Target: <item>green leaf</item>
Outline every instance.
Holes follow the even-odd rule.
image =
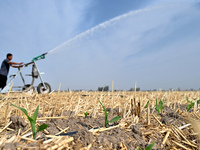
[[[146,109],[148,107],[149,101],[148,101],[145,106]]]
[[[157,101],[157,100],[156,98],[156,103],[155,110],[159,113],[160,113]]]
[[[35,121],[30,117],[29,116],[27,110],[21,107],[19,107],[11,103],[11,105],[21,110],[27,117],[30,122],[32,130],[33,136],[34,139],[35,137]]]
[[[48,124],[43,124],[41,125],[37,128],[37,129],[36,133],[42,131],[48,127]]]
[[[36,121],[38,114],[39,107],[38,105],[34,113],[32,118],[35,123],[36,123]]]
[[[188,103],[193,103],[187,99],[189,98],[186,98],[186,99]]]
[[[188,111],[193,107],[195,103],[190,103],[192,104],[188,104],[187,107],[187,111]]]
[[[136,149],[139,150],[143,150],[140,148]]]
[[[115,117],[108,122],[109,123],[118,121],[121,117],[119,116],[117,116]]]
[[[200,102],[200,98],[198,101],[197,99],[197,104],[199,104]]]
[[[186,102],[191,103],[187,105],[187,111],[188,111],[193,107],[194,107],[195,102],[189,101],[187,97],[186,99],[188,101]],[[200,99],[199,101],[198,99],[197,104],[200,103]],[[195,99],[194,98],[194,100],[195,100]]]
[[[153,147],[155,143],[154,141],[153,143],[146,147],[145,150],[152,150]]]
[[[28,114],[27,110],[21,107],[19,107],[11,103],[11,105],[21,110],[27,117],[29,121],[33,121],[33,120]]]
[[[24,113],[27,117],[30,122],[33,136],[33,139],[35,139],[36,135],[36,133],[43,130],[47,128],[49,126],[46,124],[44,124],[38,127],[37,132],[36,131],[35,127],[37,116],[38,116],[39,106],[37,107],[34,113],[32,118],[29,116],[27,110],[23,108],[17,106],[11,103],[12,106],[16,107],[22,111],[23,113],[24,111]]]
[[[28,114],[27,110],[21,107],[19,107],[11,103],[11,105],[19,109],[23,112],[24,112],[24,114],[28,117],[29,117]]]
[[[86,112],[84,114],[86,118],[88,116],[88,112]]]
[[[162,100],[160,100],[159,105],[159,109],[162,114],[163,108],[163,104]]]
[[[30,121],[31,126],[33,135],[33,139],[35,139],[36,134],[35,129],[35,123],[33,119],[32,121]]]
[[[108,119],[106,118],[108,118],[108,114],[105,108],[99,99],[98,100],[101,105],[102,105],[105,115],[105,125],[104,126],[106,127],[108,123]]]

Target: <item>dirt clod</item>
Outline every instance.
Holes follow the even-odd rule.
[[[133,125],[131,128],[133,132],[133,133],[137,134],[141,136],[141,134],[140,127],[137,125]]]
[[[81,143],[83,147],[84,145],[84,147],[89,145],[89,144],[93,142],[94,138],[93,133],[89,131],[86,129],[79,129],[81,130],[77,130],[79,131],[75,134],[73,136],[75,140],[79,140]]]
[[[16,130],[20,128],[22,129],[26,127],[27,125],[28,124],[24,121],[25,120],[18,116],[11,116],[10,121],[12,121],[12,123],[9,127],[12,129],[16,129]]]
[[[16,149],[14,144],[12,143],[5,143],[5,144],[2,148],[2,149],[9,150],[15,150]]]

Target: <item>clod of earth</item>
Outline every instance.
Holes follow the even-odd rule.
[[[12,123],[9,127],[12,129],[18,130],[19,128],[24,129],[27,125],[28,124],[24,121],[25,120],[18,116],[11,116],[10,119],[11,122],[12,120]]]

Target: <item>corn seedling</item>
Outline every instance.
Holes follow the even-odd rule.
[[[146,109],[148,107],[149,101],[148,101],[145,106]]]
[[[85,119],[87,117],[89,113],[87,111],[83,114],[85,115]]]
[[[11,103],[12,106],[16,107],[22,111],[27,117],[31,125],[33,135],[33,139],[37,138],[36,137],[36,134],[41,131],[42,131],[48,127],[48,125],[47,124],[43,124],[38,127],[36,131],[36,127],[35,129],[36,120],[38,115],[39,106],[37,107],[31,119],[30,115],[29,117],[27,110],[23,108],[17,106]]]
[[[156,104],[155,109],[158,113],[158,114],[163,112],[163,101],[161,100],[159,101],[159,105],[156,98]]]
[[[155,143],[154,141],[153,143],[149,145],[144,149],[147,150],[152,150],[153,147]],[[136,149],[139,150],[143,150],[140,148]]]
[[[119,116],[114,117],[114,118],[109,121],[108,120],[108,115],[107,111],[103,105],[100,100],[98,100],[101,105],[102,105],[105,115],[105,126],[104,124],[105,128],[109,123],[118,121],[121,117]]]
[[[189,98],[186,98],[186,99],[189,104],[187,106],[187,111],[191,111],[190,110],[193,106],[194,108],[195,102],[192,102],[187,99]],[[200,98],[198,101],[197,99],[197,104],[199,104],[200,102]],[[195,98],[194,100],[196,100]]]

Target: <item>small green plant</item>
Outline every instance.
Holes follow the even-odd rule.
[[[148,107],[149,101],[148,101],[145,106],[146,109]]]
[[[23,108],[17,106],[11,103],[12,106],[16,107],[22,111],[27,117],[31,125],[33,135],[33,139],[37,138],[36,137],[36,134],[41,131],[42,131],[48,127],[48,125],[47,124],[43,124],[38,127],[36,131],[36,127],[35,129],[36,120],[38,115],[39,106],[37,107],[34,113],[32,118],[29,116],[27,110]]]
[[[83,114],[85,115],[85,119],[87,117],[89,113],[87,111]]]
[[[158,105],[157,99],[156,98],[156,104],[155,109],[158,113],[158,114],[163,112],[163,105],[164,101],[160,100]]]
[[[195,102],[189,101],[187,97],[186,99],[189,104],[187,106],[187,111],[191,111],[190,110],[193,106],[194,108]],[[197,104],[199,104],[200,103],[200,99],[198,100],[197,100]],[[194,99],[195,100],[196,102],[196,99]]]
[[[104,125],[106,128],[109,123],[118,121],[121,117],[119,116],[114,117],[114,118],[109,121],[108,120],[108,114],[105,108],[101,102],[102,101],[98,100],[101,105],[102,105],[105,115],[105,125]]]
[[[155,143],[154,141],[153,143],[146,147],[145,150],[152,150],[153,147]],[[140,148],[136,149],[139,150],[143,150]]]

